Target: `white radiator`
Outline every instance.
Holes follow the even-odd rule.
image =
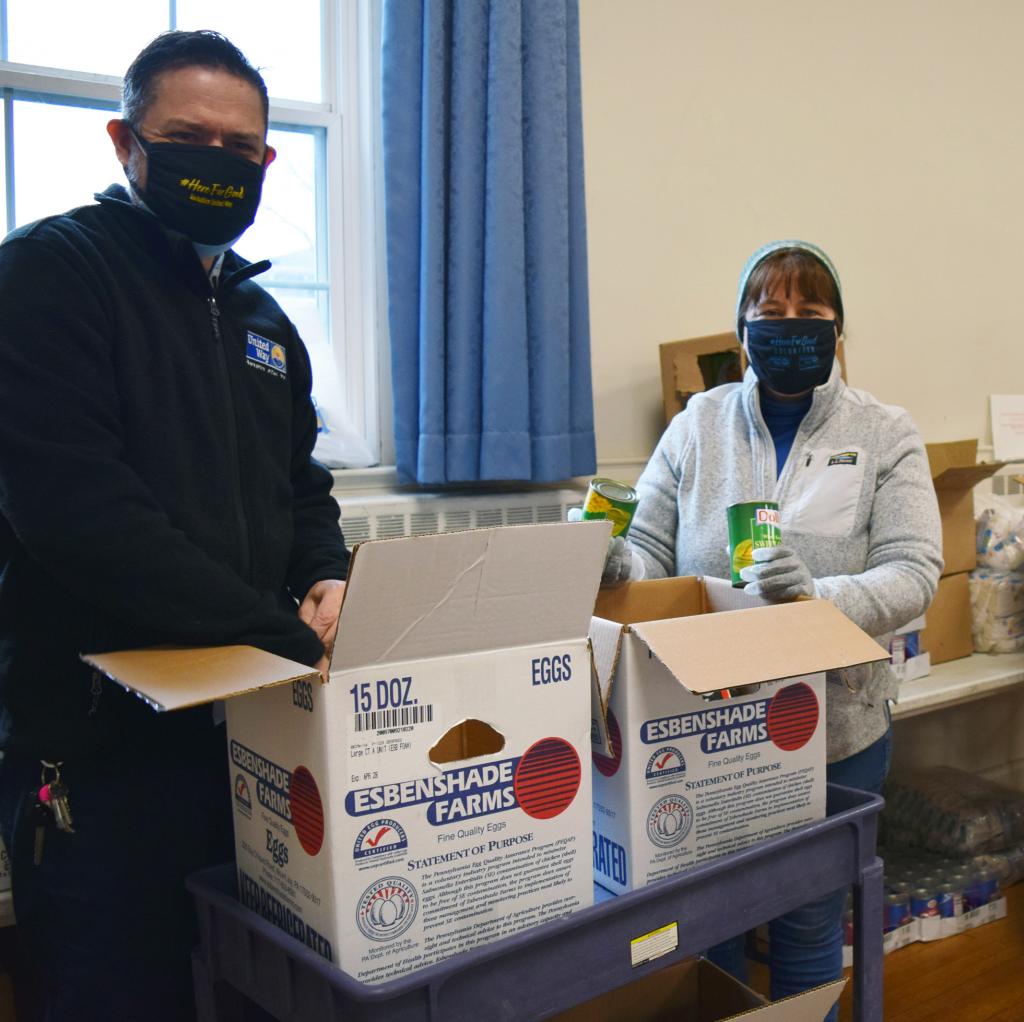
[[[348,546],[370,539],[394,538],[489,527],[565,521],[568,508],[581,506],[585,491],[568,488],[559,489],[483,494],[396,494],[373,496],[337,495],[342,514],[341,526]]]

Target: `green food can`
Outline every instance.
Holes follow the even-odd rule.
[[[607,478],[595,478],[590,483],[582,509],[583,520],[608,519],[613,522],[613,537],[626,536],[638,503],[638,497],[635,489],[627,484]]]
[[[732,586],[741,588],[747,584],[740,576],[740,569],[754,565],[753,550],[778,546],[781,542],[779,511],[777,503],[762,500],[733,504],[727,510],[730,560]]]

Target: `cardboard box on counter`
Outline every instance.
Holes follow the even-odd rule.
[[[847,980],[842,979],[772,1003],[705,959],[689,959],[667,967],[553,1017],[552,1022],[680,1022],[731,1022],[742,1018],[746,1022],[820,1022],[839,998]]]
[[[973,653],[972,622],[969,579],[969,573],[963,572],[958,574],[944,576],[940,579],[934,600],[926,613],[926,626],[920,634],[921,649],[928,654],[933,665],[969,656]]]
[[[89,663],[167,711],[228,696],[227,717],[239,888],[242,901],[362,982],[377,983],[592,904],[590,725],[592,677],[587,630],[610,535],[610,522],[491,529],[366,543],[354,552],[327,685],[307,668],[250,648],[129,652],[88,656]]]
[[[823,817],[825,806],[825,671],[888,659],[888,652],[829,603],[818,599],[771,605],[719,579],[683,577],[644,581],[601,591],[590,631],[600,700],[594,707],[594,880],[618,894]]]
[[[664,411],[666,424],[683,409],[691,396],[721,384],[741,380],[746,367],[746,360],[736,334],[730,332],[661,343],[659,347]],[[846,373],[843,344],[839,343],[837,353],[844,380]]]
[[[929,675],[931,662],[929,653],[921,648],[921,634],[926,626],[926,616],[921,615],[895,631],[890,642],[890,661],[894,671],[902,682],[909,682]]]
[[[977,440],[972,439],[943,443],[925,444],[937,496],[942,524],[942,539],[944,564],[943,575],[951,575],[972,570],[977,563],[973,489],[979,483],[988,478],[1004,466],[1005,462],[977,463]],[[932,662],[939,663],[933,655]]]

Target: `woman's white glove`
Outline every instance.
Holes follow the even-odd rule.
[[[755,565],[740,570],[740,578],[749,583],[745,588],[745,593],[771,600],[790,600],[802,595],[811,596],[815,594],[814,583],[810,572],[800,557],[791,548],[782,545],[768,548],[756,548],[752,552]]]
[[[646,571],[644,563],[633,550],[624,537],[611,537],[609,542],[601,582],[602,586],[619,585],[629,581],[639,581],[645,577]],[[582,510],[578,508],[570,508],[567,513],[568,522],[582,522]]]

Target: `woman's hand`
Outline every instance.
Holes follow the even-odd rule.
[[[601,586],[616,586],[631,581],[639,581],[645,577],[645,567],[641,559],[636,556],[625,538],[619,536],[610,538],[601,581]],[[572,522],[582,521],[582,510],[578,508],[570,508],[567,513],[567,521]]]
[[[760,548],[753,550],[754,565],[740,570],[740,577],[749,583],[745,588],[746,593],[770,600],[791,600],[803,595],[811,596],[815,594],[814,583],[810,573],[803,561],[791,548],[782,545],[769,548]]]

